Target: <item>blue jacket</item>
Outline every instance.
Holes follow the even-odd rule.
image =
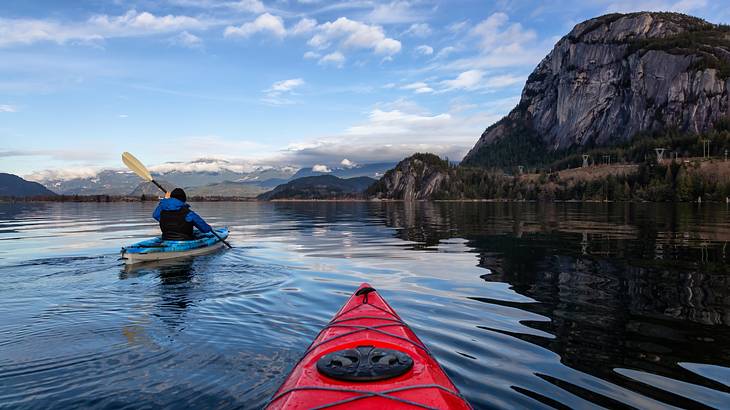
[[[152,215],[155,220],[159,221],[162,210],[169,211],[177,211],[184,207],[189,208],[189,204],[183,202],[175,198],[162,198]],[[188,222],[192,222],[194,226],[204,233],[210,232],[212,229],[200,216],[191,210],[190,210],[186,216],[185,220]]]

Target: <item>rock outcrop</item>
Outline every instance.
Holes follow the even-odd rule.
[[[371,197],[381,199],[412,200],[431,199],[447,185],[451,178],[449,163],[432,154],[415,154],[398,163],[396,167],[386,172],[384,176],[376,183],[371,186],[366,193]]]
[[[577,147],[608,145],[624,142],[641,132],[673,128],[685,132],[701,133],[711,129],[717,120],[730,114],[728,90],[730,86],[730,27],[715,25],[700,19],[680,14],[643,12],[628,14],[611,14],[580,23],[567,35],[561,39],[530,75],[522,92],[520,103],[504,118],[487,129],[461,163],[474,166],[494,166],[494,157],[488,152],[495,143],[518,136],[522,145],[541,143],[545,151],[559,151]]]

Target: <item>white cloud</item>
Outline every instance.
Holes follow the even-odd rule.
[[[423,18],[422,14],[413,9],[415,1],[398,0],[397,0],[382,4],[376,4],[372,11],[367,15],[367,20],[373,22],[387,24],[404,23],[422,20]]]
[[[484,84],[485,88],[500,88],[507,87],[511,85],[520,84],[525,82],[526,78],[521,76],[517,76],[509,74],[499,75],[488,78]]]
[[[518,23],[513,23],[506,26],[509,21],[508,15],[504,13],[499,12],[491,15],[470,30],[470,35],[477,37],[479,41],[479,45],[482,50],[491,50],[497,47],[505,48],[511,45],[525,45],[535,41],[537,37],[536,33],[531,30],[526,30]]]
[[[305,83],[303,79],[299,78],[291,79],[280,81],[275,83],[271,86],[270,91],[277,92],[287,92],[293,90],[293,89],[301,86]]]
[[[346,158],[344,158],[340,163],[341,166],[345,168],[353,168],[357,167],[358,164]]]
[[[237,27],[235,26],[229,26],[225,29],[224,34],[225,37],[239,37],[246,38],[258,33],[268,33],[276,37],[281,38],[285,37],[287,33],[282,18],[268,13],[264,13],[256,18],[254,21],[245,23]]]
[[[125,114],[118,114],[118,118],[123,119],[125,119],[129,117],[129,115]]]
[[[4,104],[0,104],[0,113],[13,113],[17,112],[17,107],[16,107],[12,105]]]
[[[321,56],[321,54],[312,51],[308,51],[304,53],[303,58],[306,59],[319,59]]]
[[[401,89],[408,90],[413,90],[414,92],[419,94],[424,93],[429,93],[434,91],[427,83],[423,82],[416,82],[414,83],[408,84],[401,87]]]
[[[203,29],[215,23],[193,17],[178,15],[157,16],[148,12],[139,12],[131,10],[120,16],[98,15],[94,16],[82,23],[64,23],[52,20],[30,19],[14,19],[0,18],[0,47],[22,44],[29,44],[46,41],[62,44],[70,42],[92,43],[104,40],[106,38],[143,36],[147,35],[172,32],[191,29]]]
[[[295,78],[293,79],[289,79],[276,82],[268,89],[264,91],[265,95],[264,102],[273,105],[283,105],[292,104],[295,102],[285,96],[292,95],[294,90],[304,85],[305,81],[301,78]]]
[[[37,171],[23,176],[24,179],[37,182],[42,181],[67,180],[82,178],[92,178],[98,175],[98,173],[101,169],[97,167],[67,167],[69,168]]]
[[[344,55],[340,51],[335,51],[335,52],[328,54],[324,56],[319,60],[319,64],[324,65],[333,65],[339,68],[343,66],[346,59]]]
[[[695,13],[706,8],[709,3],[705,0],[682,0],[676,1],[654,0],[636,0],[632,1],[616,1],[609,4],[605,11],[609,13],[618,12],[631,12],[653,10],[670,11],[684,13],[688,14]]]
[[[186,31],[184,31],[170,39],[170,44],[177,46],[193,49],[200,49],[203,45],[203,41],[201,38]]]
[[[312,167],[312,172],[327,173],[333,172],[332,171],[328,166],[321,164],[317,164]]]
[[[371,49],[377,54],[389,56],[398,53],[401,49],[401,43],[397,40],[387,37],[384,32],[382,27],[375,25],[370,25],[350,19],[346,17],[341,17],[333,22],[327,22],[319,25],[316,30],[317,33],[307,42],[311,46],[320,49],[326,49],[332,46],[333,43],[338,43],[338,48],[343,49],[351,48],[356,49]]]
[[[168,0],[169,2],[180,6],[202,8],[207,10],[216,9],[227,9],[235,11],[239,11],[258,14],[265,12],[266,8],[260,0],[244,0],[232,1],[210,0]]]
[[[435,57],[436,59],[440,59],[448,57],[448,55],[456,51],[456,47],[451,46],[447,46],[442,49],[437,53]]]
[[[313,31],[317,26],[317,20],[307,18],[303,18],[291,29],[290,33],[293,35],[307,34]]]
[[[432,55],[434,51],[433,48],[427,45],[421,45],[417,47],[416,47],[415,51],[419,54],[429,56],[427,55]]]
[[[454,159],[460,159],[473,145],[485,127],[501,118],[511,107],[492,111],[481,112],[473,109],[467,113],[457,114],[450,112],[432,114],[408,101],[398,100],[391,103],[382,105],[373,109],[366,120],[347,128],[343,134],[290,145],[277,156],[278,160],[288,163],[297,163],[336,164],[346,157],[350,162],[365,163],[379,161],[397,161],[416,152],[431,152]]]
[[[406,35],[410,35],[416,37],[422,37],[420,38],[426,37],[432,34],[432,30],[427,23],[414,23],[402,34]]]
[[[481,85],[482,80],[484,73],[479,70],[471,70],[460,73],[455,79],[451,80],[445,80],[440,83],[445,87],[446,90],[458,90],[456,89],[471,90],[477,88]]]

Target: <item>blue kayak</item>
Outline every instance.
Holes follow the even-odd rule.
[[[193,256],[209,253],[222,247],[223,243],[212,233],[202,233],[196,230],[194,240],[180,241],[175,241],[163,240],[159,237],[139,242],[122,248],[121,252],[121,256],[125,263],[130,264],[142,262]],[[221,238],[225,240],[229,234],[228,228],[220,228],[215,230]]]

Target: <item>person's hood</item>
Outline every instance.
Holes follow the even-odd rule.
[[[189,207],[189,204],[183,202],[175,198],[164,198],[160,200],[160,205],[164,211],[176,211],[182,209],[180,208]]]

